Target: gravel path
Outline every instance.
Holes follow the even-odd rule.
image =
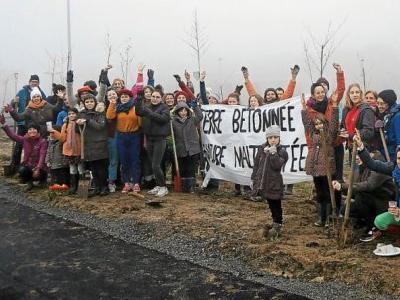
[[[360,288],[337,283],[314,283],[306,282],[296,279],[287,279],[270,275],[266,273],[252,270],[248,265],[236,258],[227,257],[216,251],[212,253],[205,251],[207,245],[206,241],[195,240],[187,236],[177,233],[172,234],[161,239],[159,237],[155,238],[154,233],[158,230],[169,225],[165,222],[159,222],[155,224],[138,224],[133,220],[112,220],[100,218],[89,214],[63,208],[63,209],[52,207],[45,203],[39,203],[27,200],[22,192],[15,187],[1,181],[0,186],[0,195],[10,200],[48,214],[86,226],[86,227],[100,231],[127,242],[137,244],[162,253],[168,254],[180,260],[188,261],[213,270],[231,273],[244,279],[256,282],[314,299],[400,299],[388,296],[374,295],[364,291]]]

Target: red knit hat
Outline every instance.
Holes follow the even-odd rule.
[[[122,94],[128,95],[131,99],[133,96],[133,92],[132,94],[131,90],[124,88],[122,89],[118,92],[118,94],[119,98]]]
[[[92,89],[88,86],[82,86],[82,87],[78,89],[78,96],[80,97],[83,92],[93,93]]]
[[[179,95],[181,95],[185,96],[187,101],[188,99],[189,101],[188,97],[189,98],[187,94],[185,92],[181,91],[177,91],[176,93],[175,91],[174,98],[176,102]]]

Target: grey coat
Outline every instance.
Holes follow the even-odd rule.
[[[21,113],[14,112],[10,113],[10,114],[15,121],[19,121],[24,120],[27,125],[34,123],[40,126],[40,133],[42,137],[46,137],[48,134],[46,126],[46,122],[53,121],[54,113],[62,109],[63,101],[58,101],[57,105],[53,105],[47,102],[46,101],[43,107],[35,109],[28,107]]]
[[[275,154],[265,153],[264,148],[268,145],[265,143],[259,147],[254,163],[253,171],[251,177],[253,184],[253,191],[254,195],[260,194],[264,198],[272,200],[279,200],[283,198],[284,192],[284,186],[281,171],[282,168],[286,163],[288,159],[288,155],[285,149],[280,145],[277,146],[277,151]]]
[[[86,119],[86,125],[83,136],[84,140],[84,161],[94,161],[108,158],[107,130],[106,123],[106,119],[104,114],[94,111],[84,110],[79,114],[78,119]]]
[[[188,106],[185,102],[181,102],[177,104],[174,113],[174,117],[172,122],[174,133],[176,148],[177,156],[179,157],[192,156],[201,152],[200,141],[197,127],[203,118],[203,115],[201,110],[198,106],[193,109],[194,113],[193,116]],[[182,108],[186,108],[189,112],[187,119],[183,120],[178,116],[178,111]]]

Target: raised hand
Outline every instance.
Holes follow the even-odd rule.
[[[109,64],[103,69],[106,71],[107,71],[113,67],[111,64]]]
[[[148,69],[147,74],[149,80],[152,80],[154,77],[154,70],[150,69]]]
[[[342,68],[341,68],[340,64],[336,63],[333,63],[333,66],[337,72],[342,72]]]
[[[244,79],[246,80],[250,77],[249,76],[248,68],[244,66],[242,66],[241,69]]]
[[[71,70],[67,71],[67,76],[66,81],[69,83],[73,82],[73,72],[74,71]]]
[[[187,72],[186,68],[184,74],[186,81],[190,81],[191,80],[191,76],[189,72]]]
[[[173,75],[173,76],[179,84],[181,81],[181,77],[178,75],[177,74]]]
[[[243,85],[237,85],[235,89],[235,93],[239,94],[240,96],[241,94],[241,90],[243,89]]]
[[[206,71],[202,71],[200,75],[200,81],[203,82],[204,82],[206,75]]]
[[[4,108],[4,112],[9,113],[13,113],[15,111],[14,107],[10,106],[12,105],[7,104]]]
[[[145,67],[145,65],[141,63],[138,65],[138,73],[141,73],[142,74]]]
[[[292,80],[295,80],[296,79],[298,74],[300,70],[300,67],[298,65],[294,65],[293,68],[290,68],[292,77]]]

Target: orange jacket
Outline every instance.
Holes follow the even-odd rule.
[[[54,132],[50,133],[51,137],[58,140],[62,143],[63,143],[63,155],[68,156],[80,156],[81,154],[81,143],[80,134],[78,133],[75,134],[76,146],[77,146],[75,150],[66,143],[67,139],[67,123],[64,123],[62,127],[61,132],[59,132],[55,130]]]
[[[335,93],[339,94],[338,95],[338,106],[343,97],[345,90],[345,82],[344,73],[342,72],[337,72],[337,87]],[[326,119],[330,122],[332,114],[332,101],[331,96],[328,100],[328,105],[325,114]],[[317,111],[316,111],[310,107],[307,106],[307,111],[309,116],[312,121],[315,117],[317,113]],[[306,132],[306,139],[308,148],[311,149],[312,147],[312,143],[310,135]],[[336,139],[335,145],[339,145],[339,144],[344,141],[340,139]]]
[[[290,80],[286,89],[283,95],[281,100],[283,100],[291,98],[293,96],[295,87],[296,85],[296,81],[294,80]],[[252,82],[252,81],[248,79],[245,83],[245,86],[248,93],[250,97],[255,95],[257,92],[255,86]]]
[[[130,109],[128,113],[129,114],[123,113],[118,113],[117,115],[116,109],[116,105],[112,103],[109,104],[106,114],[106,118],[110,120],[116,119],[116,128],[118,132],[127,133],[131,132],[135,132],[139,130],[141,126],[142,122],[142,118],[136,115],[136,113],[135,106]]]

